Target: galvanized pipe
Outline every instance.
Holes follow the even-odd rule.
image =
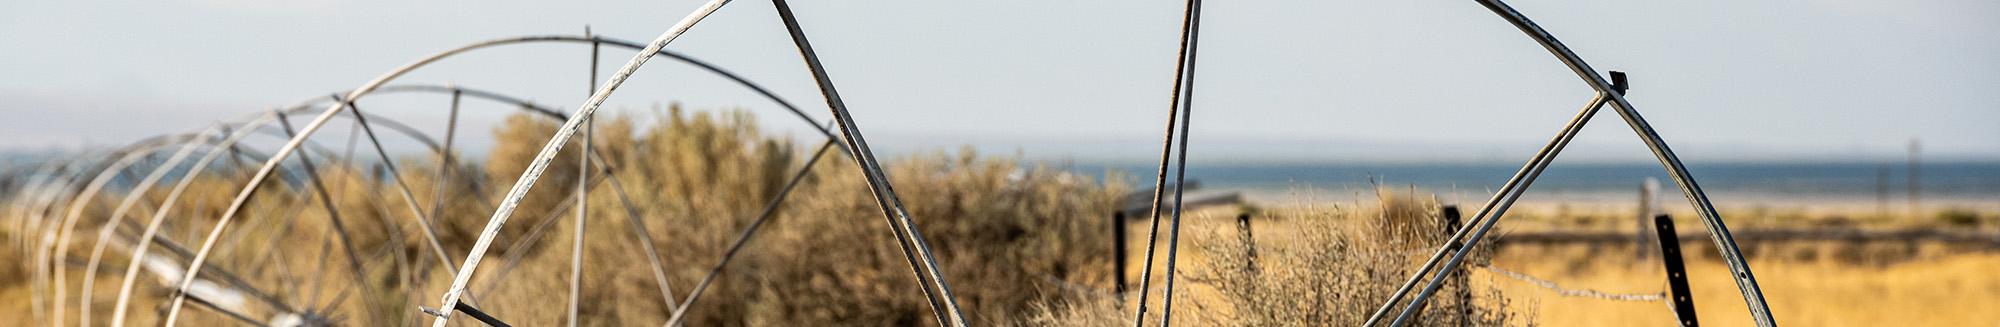
[[[1504,201],[1479,223],[1479,227],[1462,246],[1455,247],[1447,246],[1453,253],[1452,257],[1405,308],[1389,326],[1397,327],[1409,322],[1425,300],[1442,286],[1444,281],[1472,251],[1491,228],[1505,213],[1511,206],[1532,184],[1561,151],[1576,135],[1575,131],[1583,128],[1583,123],[1588,121],[1605,102],[1606,97],[1604,93],[1600,93],[1575,120],[1575,129],[1566,129],[1553,143],[1553,147],[1549,149],[1546,156],[1532,163],[1527,175],[1520,183],[1520,187],[1513,192],[1507,193]]]
[[[1747,263],[1713,205],[1683,164],[1658,134],[1614,86],[1602,77],[1578,56],[1550,34],[1517,11],[1498,0],[1476,0],[1534,39],[1562,61],[1577,75],[1598,92],[1609,95],[1611,104],[1650,149],[1679,186],[1683,194],[1695,208],[1730,271],[1755,322],[1762,327],[1774,327],[1775,323],[1759,287]]]
[[[1186,82],[1180,105],[1181,109],[1180,142],[1176,168],[1174,207],[1170,229],[1166,270],[1165,290],[1161,322],[1162,327],[1171,326],[1175,282],[1177,275],[1176,265],[1177,259],[1178,237],[1180,233],[1181,218],[1184,212],[1182,207],[1183,201],[1189,136],[1190,132],[1192,104],[1195,82],[1196,61],[1198,50],[1198,36],[1200,21],[1200,0],[1193,0],[1195,3],[1186,52]]]
[[[1133,321],[1134,327],[1143,326],[1146,309],[1146,300],[1150,294],[1150,286],[1154,258],[1158,238],[1162,207],[1170,158],[1173,152],[1176,135],[1175,128],[1177,123],[1186,124],[1177,120],[1176,115],[1182,111],[1182,97],[1187,94],[1182,88],[1190,84],[1184,81],[1190,71],[1188,57],[1193,54],[1191,50],[1199,8],[1199,0],[1188,0],[1184,13],[1183,29],[1177,54],[1175,79],[1170,98],[1170,107],[1160,161],[1153,198],[1149,205],[1152,207],[1145,254],[1142,263],[1143,268]],[[1180,211],[1180,204],[1177,200],[1174,208],[1175,212],[1174,237],[1178,232],[1178,215]],[[1184,180],[1177,179],[1174,186],[1177,199],[1183,191]],[[1185,141],[1181,146],[1184,154]],[[1163,316],[1162,323],[1166,321]]]
[[[1534,177],[1530,176],[1553,160],[1567,141],[1579,132],[1604,102],[1605,98],[1600,95],[1574,116],[1564,128],[1541,149],[1483,205],[1481,209],[1444,241],[1445,245],[1434,254],[1372,314],[1361,326],[1373,326],[1387,315],[1406,294],[1448,255],[1455,255],[1458,251],[1469,248],[1469,244],[1477,243],[1461,241],[1473,230],[1491,217],[1504,216],[1505,210],[1494,210],[1501,207],[1503,203],[1510,204]]]

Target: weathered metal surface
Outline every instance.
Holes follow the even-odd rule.
[[[1175,180],[1174,202],[1170,235],[1169,255],[1161,322],[1161,327],[1170,324],[1172,289],[1174,278],[1174,254],[1177,249],[1182,197],[1185,190],[1185,160],[1187,131],[1192,91],[1192,76],[1200,10],[1200,0],[1189,0],[1186,5],[1174,80],[1170,97],[1170,108],[1162,148],[1159,170],[1154,188],[1152,204],[1163,203],[1169,161],[1175,149],[1176,125],[1180,125],[1180,168]],[[1146,244],[1147,250],[1142,262],[1142,271],[1133,322],[1135,327],[1144,325],[1146,313],[1146,300],[1149,296],[1153,264],[1161,218],[1160,205],[1153,205],[1150,216],[1151,223]]]
[[[1776,327],[1768,307],[1747,262],[1743,258],[1729,231],[1710,201],[1681,161],[1652,127],[1639,114],[1618,89],[1602,77],[1578,56],[1550,34],[1517,11],[1498,0],[1476,0],[1498,14],[1542,45],[1594,89],[1610,98],[1612,106],[1655,155],[1682,190],[1685,196],[1694,207],[1729,269],[1753,318],[1760,327]]]
[[[454,279],[452,285],[444,295],[440,305],[457,303],[484,253],[521,200],[546,168],[555,155],[578,129],[583,119],[588,117],[632,74],[663,47],[705,17],[721,7],[728,0],[712,0],[672,27],[631,59],[587,101],[579,106],[573,117],[563,124],[556,134],[542,149],[510,190],[470,251],[460,272]],[[437,316],[432,327],[445,327],[450,314]]]
[[[1494,219],[1488,217],[1501,217],[1520,194],[1573,137],[1584,127],[1587,122],[1605,102],[1605,98],[1600,94],[1572,119],[1561,132],[1532,157],[1529,163],[1516,173],[1470,220],[1444,241],[1445,245],[1439,249],[1401,286],[1370,317],[1362,326],[1373,326],[1378,322],[1427,274],[1448,255],[1460,259],[1462,250],[1476,244]],[[1471,241],[1463,241],[1468,234],[1472,235]],[[1445,270],[1449,270],[1455,265],[1448,265]],[[1477,225],[1479,232],[1472,232]]]

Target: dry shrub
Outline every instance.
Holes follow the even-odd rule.
[[[464,158],[452,163],[449,175],[439,174],[440,157],[403,158],[394,162],[415,201],[404,200],[400,184],[367,160],[357,168],[315,151],[316,174],[332,201],[323,200],[295,160],[267,184],[224,233],[203,278],[229,276],[294,308],[332,317],[341,325],[401,325],[430,319],[412,308],[432,305],[450,281],[411,209],[435,216],[439,241],[455,266],[465,257],[500,199],[559,125],[550,118],[521,114],[509,118],[492,132],[497,142],[486,159]],[[758,130],[756,118],[742,111],[684,113],[672,107],[655,122],[638,129],[629,117],[606,117],[593,140],[605,167],[589,194],[580,319],[588,325],[656,325],[665,321],[671,304],[661,298],[650,262],[636,241],[635,231],[650,233],[676,301],[682,299],[822,142],[799,143]],[[1037,303],[1053,303],[1061,297],[1045,277],[1098,286],[1111,282],[1106,223],[1126,189],[1116,176],[1107,181],[1015,158],[984,157],[966,149],[955,154],[931,153],[887,160],[890,179],[942,268],[969,321],[1002,325],[1035,312]],[[920,326],[937,324],[852,157],[831,149],[689,313],[690,326]],[[577,136],[554,161],[499,234],[472,281],[469,302],[517,326],[561,325],[566,315],[571,245],[578,241],[573,206],[582,138]],[[181,246],[200,245],[257,163],[227,159],[198,178],[168,216],[161,237]],[[156,316],[146,312],[172,296],[148,275],[139,290],[133,325],[159,324]],[[187,325],[235,324],[230,317],[196,305],[185,313]],[[79,230],[96,230],[114,197],[106,196],[84,208],[91,218]],[[109,274],[98,280],[96,300],[109,301],[117,281]],[[129,266],[122,247],[108,251],[106,267]],[[158,247],[151,253],[182,262],[188,255]],[[156,204],[171,187],[156,187],[146,195]],[[8,230],[0,238],[12,244],[25,233]],[[0,279],[18,280],[19,270],[0,270]],[[152,208],[144,205],[130,216],[150,218]],[[136,228],[119,228],[120,237],[136,237]],[[109,313],[102,304],[92,314]]]
[[[623,188],[615,190],[606,182],[592,191],[582,321],[612,325],[659,323],[666,318],[668,305],[661,299],[648,262],[634,242],[619,191],[624,191],[656,244],[678,299],[686,294],[822,142],[806,147],[758,131],[755,118],[741,111],[684,113],[674,107],[643,133],[621,132],[630,122],[604,122],[595,138]],[[1083,282],[1109,282],[1109,243],[1098,241],[1122,188],[1040,165],[1031,166],[1011,158],[983,158],[966,149],[958,155],[932,154],[889,160],[891,182],[934,253],[969,320],[999,324],[1031,312],[1032,304],[1055,298],[1037,289],[1043,275]],[[835,326],[932,325],[936,322],[857,167],[839,149],[831,149],[689,312],[688,325],[719,326],[831,325]],[[559,213],[545,218],[518,213],[508,227],[538,225],[543,219],[557,219],[536,247],[544,250],[526,255],[517,270],[504,278],[482,304],[510,321],[525,325],[560,324],[564,309],[548,295],[567,293],[568,250],[573,241],[571,215]],[[572,194],[538,195],[555,204]],[[608,150],[621,143],[628,150]]]
[[[1019,320],[1018,326],[1045,326],[1050,327],[1063,326],[1118,327],[1131,325],[1130,319],[1116,300],[1106,297],[1087,297],[1060,301],[1051,303],[1037,303],[1030,314]]]
[[[1411,194],[1377,190],[1378,203],[1362,222],[1366,232],[1355,234],[1363,244],[1389,246],[1406,249],[1439,244],[1443,238],[1439,233],[1441,224],[1435,215],[1436,202],[1417,197],[1412,190]]]
[[[1262,218],[1287,220],[1295,224],[1298,235],[1278,244],[1256,243],[1243,239],[1231,224],[1214,224],[1194,239],[1196,249],[1208,262],[1191,272],[1192,279],[1213,287],[1233,310],[1228,323],[1239,326],[1298,326],[1317,325],[1340,326],[1361,325],[1413,271],[1414,264],[1432,252],[1412,249],[1437,247],[1441,239],[1431,204],[1398,196],[1384,196],[1381,204],[1361,216],[1337,210],[1300,209],[1282,210]],[[1413,326],[1499,326],[1523,323],[1508,308],[1509,300],[1492,289],[1470,289],[1464,280],[1455,279],[1432,296]],[[1481,254],[1467,260],[1465,267],[1482,264],[1489,254]]]

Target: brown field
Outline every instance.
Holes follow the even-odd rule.
[[[1044,326],[1128,326],[1133,307],[1106,293],[1114,281],[1107,219],[1131,189],[1150,186],[1115,173],[1102,179],[1015,158],[983,156],[964,150],[889,159],[893,183],[933,248],[971,322],[981,325]],[[682,298],[817,145],[758,132],[754,118],[738,112],[684,114],[676,109],[644,129],[627,117],[599,123],[596,142],[620,183],[596,182],[590,192],[580,318],[589,326],[658,326],[669,310],[628,218],[643,216],[676,299]],[[1410,191],[1365,199],[1205,209],[1186,215],[1174,320],[1183,325],[1281,326],[1358,324],[1386,295],[1439,239],[1436,198]],[[412,308],[433,305],[452,276],[442,271],[394,182],[337,165],[317,170],[333,202],[324,204],[305,183],[272,183],[229,230],[211,264],[302,310],[334,315],[341,325],[415,325],[429,319]],[[832,150],[690,313],[689,326],[926,326],[936,324],[852,162]],[[2000,256],[1988,249],[1928,244],[1747,244],[1755,270],[1779,323],[1795,326],[1978,326],[1999,324]],[[500,235],[470,288],[482,308],[517,326],[561,325],[565,320],[571,247],[577,240],[570,202],[579,176],[574,152],[556,163]],[[1476,268],[1463,284],[1448,285],[1441,294],[1471,294],[1471,302],[1450,296],[1431,303],[1418,323],[1427,326],[1671,326],[1670,313],[1664,304],[1570,297]],[[519,115],[492,132],[499,143],[487,158],[456,164],[437,236],[455,265],[470,248],[498,196],[553,130],[555,122]],[[1665,286],[1658,264],[1635,259],[1630,244],[1486,247],[1471,260],[1573,287],[1626,294],[1658,294]],[[105,324],[129,259],[116,239],[94,281],[89,313],[79,311],[83,269],[98,231],[121,196],[103,196],[84,206],[74,242],[58,265],[69,294],[64,320]],[[1734,228],[1844,226],[1880,229],[1919,226],[1989,231],[2000,225],[1992,212],[1941,210],[1921,216],[1885,216],[1847,211],[1738,208],[1723,212]],[[0,321],[20,325],[45,324],[54,317],[36,312],[32,260],[39,229],[0,229],[0,263],[0,282]],[[245,169],[225,167],[198,179],[181,205],[171,209],[164,237],[183,246],[199,244],[241,182]],[[1630,230],[1629,210],[1613,204],[1527,204],[1505,219],[1499,230]],[[1704,326],[1749,325],[1746,310],[1709,245],[1688,243],[1693,290]],[[429,208],[438,178],[436,156],[398,159],[420,207]],[[141,277],[132,325],[157,325],[169,287]],[[1147,222],[1132,220],[1126,280],[1138,281]],[[230,325],[237,321],[192,305],[184,325]],[[160,207],[143,207],[119,220],[138,227]],[[1245,243],[1233,217],[1251,214],[1253,241]],[[23,227],[26,216],[6,216],[0,226]],[[1681,218],[1682,231],[1699,230],[1693,219]],[[158,187],[143,196],[158,202],[166,193]],[[339,212],[339,229],[326,207]]]

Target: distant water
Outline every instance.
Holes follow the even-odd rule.
[[[1310,187],[1327,193],[1371,189],[1370,179],[1383,186],[1403,189],[1411,187],[1443,194],[1485,194],[1502,186],[1523,164],[1442,163],[1438,164],[1414,163],[1386,164],[1362,163],[1195,164],[1189,165],[1188,178],[1198,180],[1204,190],[1227,190],[1251,192],[1253,197],[1268,198],[1299,187]],[[1876,202],[1881,195],[1898,203],[1906,200],[1909,188],[1909,172],[1905,164],[1829,163],[1742,163],[1688,164],[1688,169],[1710,198],[1732,197],[1747,200]],[[1630,200],[1646,177],[1657,178],[1668,197],[1679,193],[1666,171],[1658,163],[1562,163],[1558,161],[1538,177],[1525,197],[1574,201]],[[1950,202],[2000,203],[2000,162],[1982,163],[1926,163],[1920,167],[1921,197],[1927,201]],[[1122,169],[1143,184],[1150,184],[1158,166],[1134,165],[1077,165],[1074,171],[1097,174],[1107,169]]]

